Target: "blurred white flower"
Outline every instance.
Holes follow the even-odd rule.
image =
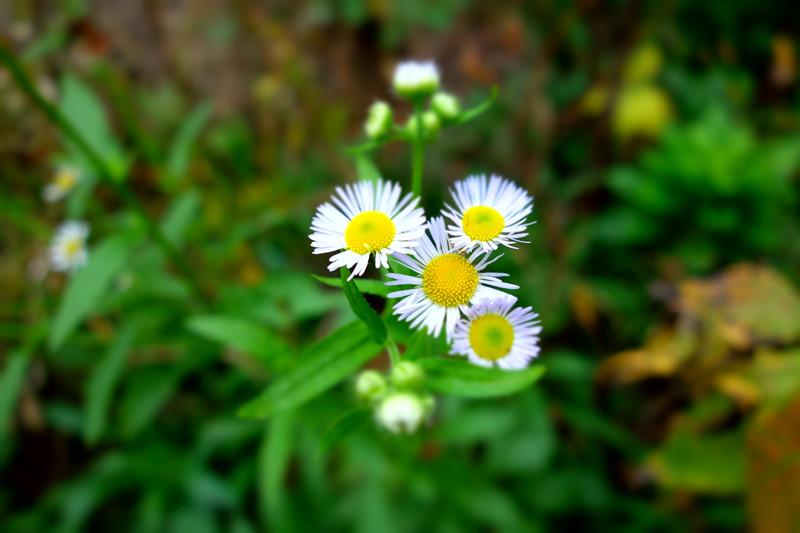
[[[53,177],[52,181],[44,187],[42,195],[45,202],[51,203],[59,201],[68,195],[76,186],[80,179],[80,174],[78,170],[70,167],[64,167],[57,170]]]
[[[393,433],[398,434],[402,433],[407,434],[413,433],[419,428],[425,417],[428,409],[423,399],[414,394],[403,392],[397,392],[385,398],[378,407],[376,413],[376,417],[379,423]]]
[[[393,84],[396,92],[403,97],[413,100],[420,100],[428,97],[434,93],[439,87],[440,81],[439,71],[433,61],[420,62],[418,61],[408,61],[397,64],[394,74]]]
[[[60,225],[57,230],[50,248],[50,263],[53,270],[65,272],[73,272],[87,263],[88,257],[86,246],[86,241],[90,231],[89,225],[85,222],[81,221],[67,221]]]

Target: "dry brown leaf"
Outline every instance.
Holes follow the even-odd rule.
[[[604,360],[599,366],[595,377],[600,381],[621,384],[634,382],[651,377],[662,377],[674,374],[691,354],[695,347],[695,341],[693,337],[685,333],[678,333],[672,328],[662,328],[652,335],[642,349],[625,351]]]

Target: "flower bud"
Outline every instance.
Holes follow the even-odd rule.
[[[421,114],[422,122],[421,134],[424,141],[429,142],[435,139],[441,127],[441,123],[437,114],[432,111],[426,111]],[[406,125],[407,130],[412,136],[416,137],[420,128],[418,118],[416,115],[412,115],[409,119]]]
[[[404,392],[399,392],[391,395],[384,399],[378,407],[376,412],[376,416],[379,423],[395,434],[403,433],[408,434],[415,432],[425,418],[425,404],[417,395]]]
[[[424,372],[421,366],[415,363],[408,361],[402,361],[392,367],[391,374],[391,380],[394,385],[399,388],[417,388],[422,385],[424,378]]]
[[[386,393],[387,385],[383,376],[378,372],[374,370],[366,370],[359,375],[356,381],[355,389],[359,399],[365,402],[371,402],[380,399]]]
[[[438,115],[442,122],[450,122],[458,118],[461,112],[460,103],[456,97],[448,93],[438,92],[432,97],[431,106],[434,112]]]
[[[393,83],[395,91],[401,96],[413,101],[421,102],[434,93],[439,87],[440,80],[438,70],[435,64],[431,61],[424,62],[409,61],[398,64],[395,70]]]
[[[375,139],[387,134],[391,129],[393,116],[391,107],[386,103],[382,101],[377,101],[369,108],[368,117],[365,123],[364,128],[367,135],[370,139]]]

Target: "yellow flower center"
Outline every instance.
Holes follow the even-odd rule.
[[[366,211],[355,216],[348,225],[345,231],[345,239],[348,249],[362,255],[388,247],[393,241],[396,234],[395,225],[387,215],[378,211]]]
[[[422,274],[423,288],[425,295],[436,304],[446,307],[454,307],[468,303],[477,289],[479,277],[475,267],[463,256],[451,253],[435,257],[428,264]]]
[[[486,360],[495,361],[505,357],[510,351],[512,347],[514,339],[514,333],[513,328],[507,319],[498,315],[492,314],[488,314],[477,318],[473,322],[470,328],[469,335],[470,344],[478,356]]]
[[[64,244],[64,252],[67,257],[71,257],[78,253],[82,248],[82,241],[77,238],[72,238],[67,240]]]
[[[66,192],[70,190],[74,186],[77,181],[77,175],[74,171],[70,170],[62,170],[57,173],[54,179],[54,183],[56,187],[62,191]]]
[[[497,237],[502,231],[505,224],[504,217],[496,210],[490,207],[484,206],[476,206],[469,209],[465,212],[462,221],[464,233],[473,240],[487,242]]]

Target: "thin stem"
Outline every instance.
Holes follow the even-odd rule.
[[[140,217],[153,241],[160,247],[169,260],[192,287],[197,297],[204,305],[209,306],[210,302],[193,271],[183,256],[169,241],[156,223],[150,218],[138,197],[133,192],[126,183],[115,180],[105,162],[74,126],[62,115],[59,110],[44,98],[30,80],[16,57],[4,47],[0,46],[0,61],[7,67],[19,87],[47,117],[53,123],[60,128],[63,132],[87,158],[101,179],[113,187],[116,192],[129,207]]]
[[[421,197],[421,192],[424,158],[424,126],[422,118],[422,111],[420,103],[414,103],[414,113],[416,128],[412,145],[413,149],[412,170],[412,192],[417,197]]]
[[[399,363],[402,357],[397,345],[391,337],[387,337],[387,350],[389,354],[392,365],[395,365]]]

